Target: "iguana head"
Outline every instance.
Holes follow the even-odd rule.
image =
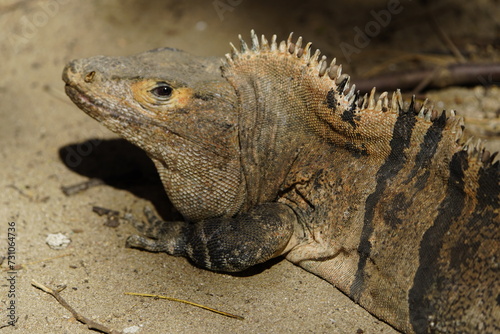
[[[234,105],[236,99],[234,89],[220,76],[220,59],[202,58],[193,56],[176,49],[162,48],[128,57],[110,57],[100,56],[72,61],[64,68],[63,79],[66,84],[66,93],[78,107],[113,131],[145,150],[155,163],[158,169],[166,190],[173,203],[186,218],[192,220],[235,214],[241,203],[241,186],[239,151],[237,132],[237,116]]]

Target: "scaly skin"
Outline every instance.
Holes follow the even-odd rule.
[[[201,267],[219,271],[238,271],[282,254],[289,260],[329,281],[374,315],[402,331],[410,333],[442,332],[446,333],[469,332],[493,333],[500,331],[500,200],[499,163],[479,144],[462,143],[463,122],[454,112],[438,114],[425,104],[418,109],[414,101],[404,104],[398,91],[389,100],[386,93],[361,98],[334,60],[329,66],[318,51],[311,56],[310,43],[303,47],[301,37],[294,44],[290,38],[278,44],[275,35],[270,43],[252,33],[252,43],[233,50],[222,65],[219,59],[196,57],[175,49],[159,49],[128,57],[94,57],[68,63],[63,74],[67,94],[81,109],[107,127],[145,150],[155,163],[169,197],[186,220],[181,222],[163,222],[150,217],[151,226],[142,228],[150,238],[131,236],[128,245],[188,257]]]

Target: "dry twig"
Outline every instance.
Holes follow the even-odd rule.
[[[160,295],[146,294],[139,293],[125,292],[126,295],[132,295],[139,296],[156,298],[160,299],[164,299],[172,301],[184,303],[190,305],[204,309],[222,315],[232,318],[240,320],[244,320],[244,317],[221,311],[203,305],[188,301],[171,297],[164,296]]]
[[[396,89],[409,90],[413,90],[424,80],[430,77],[427,87],[440,88],[455,85],[474,85],[485,84],[484,78],[489,78],[487,81],[492,84],[496,82],[500,82],[500,63],[477,64],[469,63],[462,63],[458,64],[454,63],[442,68],[436,74],[434,69],[421,70],[419,71],[393,73],[377,76],[370,78],[360,78],[355,81],[357,88],[362,92],[369,92],[374,86],[380,91],[391,91]]]
[[[96,186],[103,185],[104,183],[102,180],[93,178],[80,183],[68,186],[62,186],[61,189],[66,196],[70,196],[75,195],[75,194]]]
[[[54,290],[34,280],[30,283],[35,287],[40,289],[45,292],[51,295],[65,308],[70,311],[74,318],[86,325],[89,329],[99,331],[103,333],[116,334],[121,334],[122,332],[110,329],[108,327],[98,323],[81,315],[68,304],[62,297],[59,292],[63,290],[65,287],[58,290]]]

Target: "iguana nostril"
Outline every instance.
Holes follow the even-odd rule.
[[[91,83],[93,80],[95,76],[95,71],[90,71],[92,72],[89,72],[85,75],[84,80],[87,83]]]

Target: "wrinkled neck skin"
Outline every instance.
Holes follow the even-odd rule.
[[[260,203],[275,201],[291,169],[295,167],[298,160],[301,156],[301,152],[314,145],[316,138],[306,135],[304,124],[300,119],[300,114],[293,111],[302,108],[306,105],[299,105],[302,101],[297,101],[296,97],[288,91],[289,87],[280,85],[280,78],[272,77],[273,71],[269,71],[269,76],[263,75],[266,71],[258,73],[253,71],[250,64],[249,68],[239,67],[223,69],[223,74],[234,88],[238,97],[238,109],[239,139],[241,150],[241,165],[246,185],[246,200],[243,208],[248,209]]]

